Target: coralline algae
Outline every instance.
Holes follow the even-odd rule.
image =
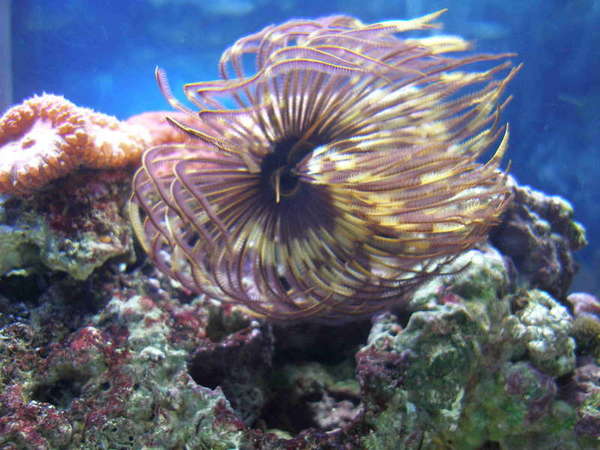
[[[127,195],[128,174],[124,172],[101,172],[92,174],[80,173],[60,181],[51,189],[34,196],[19,198],[4,195],[0,197],[0,275],[22,275],[47,271],[64,271],[77,280],[84,280],[109,259],[122,256],[124,260],[132,260],[132,235],[126,217],[123,213],[123,205]]]
[[[572,322],[566,308],[541,291],[511,290],[503,258],[496,250],[489,248],[466,253],[454,263],[458,268],[466,266],[459,275],[445,280],[441,278],[418,291],[413,301],[421,310],[413,313],[404,328],[395,316],[385,315],[377,319],[366,346],[357,355],[359,379],[366,395],[363,399],[373,429],[364,441],[367,448],[382,448],[379,442],[391,442],[398,437],[398,430],[404,430],[401,448],[443,448],[443,442],[451,448],[476,449],[493,442],[501,448],[552,448],[557,440],[566,448],[588,448],[575,434],[577,411],[560,397],[556,377],[572,373],[575,367],[575,344],[569,334]],[[441,302],[431,304],[434,292],[454,291],[458,297],[441,296]]]
[[[320,449],[324,448],[409,449],[485,448],[520,449],[585,449],[598,447],[600,436],[600,395],[596,299],[583,293],[565,298],[569,278],[560,271],[573,269],[571,251],[583,242],[583,232],[563,207],[543,208],[544,203],[562,205],[559,200],[535,193],[535,208],[527,196],[517,195],[513,211],[538,211],[530,214],[508,215],[506,223],[495,232],[493,243],[510,242],[518,232],[530,250],[525,254],[512,245],[482,246],[459,257],[445,275],[434,279],[417,291],[406,310],[393,310],[368,320],[334,327],[312,323],[275,327],[206,298],[193,296],[159,274],[142,259],[131,262],[131,234],[121,210],[127,195],[127,177],[114,177],[101,171],[80,184],[65,180],[65,190],[80,207],[50,207],[42,194],[26,199],[4,198],[2,219],[0,265],[7,275],[0,282],[0,446],[4,449],[181,448],[198,449]],[[544,269],[553,274],[549,283],[541,282]],[[70,253],[64,248],[93,249]],[[537,226],[541,216],[550,228]]]

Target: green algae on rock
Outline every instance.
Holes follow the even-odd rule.
[[[588,295],[569,295],[573,311],[566,308],[565,292],[575,269],[571,252],[585,243],[584,231],[573,219],[567,202],[514,186],[515,200],[493,238],[501,252],[484,243],[459,257],[446,274],[423,284],[403,306],[375,317],[350,324],[302,323],[282,325],[263,323],[218,300],[195,296],[161,275],[142,259],[127,265],[132,251],[131,232],[122,214],[128,174],[99,172],[92,177],[76,173],[29,197],[4,199],[0,213],[0,269],[9,275],[34,274],[39,285],[19,276],[0,278],[0,445],[12,449],[165,448],[317,450],[327,448],[479,449],[484,446],[502,449],[595,449],[600,438],[600,393],[597,334],[599,301]]]
[[[572,372],[575,368],[575,341],[571,336],[572,332],[573,320],[566,307],[560,304],[548,294],[542,291],[534,289],[518,295],[514,302],[518,308],[514,315],[515,319],[509,328],[515,344],[512,358],[525,358],[524,352],[527,352],[527,358],[539,369],[552,376],[558,377]]]
[[[167,310],[160,308],[147,297],[133,296],[125,299],[114,297],[102,312],[92,319],[92,324],[73,333],[60,345],[53,345],[45,358],[35,357],[32,349],[22,348],[22,355],[37,369],[14,373],[14,378],[1,380],[6,384],[0,394],[0,444],[14,444],[18,448],[88,449],[93,448],[176,448],[186,444],[191,448],[230,449],[241,448],[242,424],[231,408],[221,389],[198,386],[188,373],[187,364],[188,353],[177,346],[172,334],[175,328],[184,328],[184,322],[175,320]],[[24,428],[36,431],[25,434]],[[0,356],[5,348],[0,344]]]
[[[567,311],[547,294],[536,290],[513,293],[508,288],[508,273],[501,255],[490,247],[482,251],[474,250],[461,256],[455,263],[460,272],[455,275],[432,281],[417,291],[410,306],[421,309],[412,313],[404,329],[394,316],[384,315],[377,319],[366,346],[357,354],[358,376],[361,381],[367,421],[373,429],[363,442],[368,449],[379,449],[381,442],[399,442],[400,449],[445,448],[477,449],[491,441],[506,449],[553,448],[549,441],[565,443],[563,448],[587,448],[575,433],[576,409],[559,398],[555,377],[566,374],[575,368],[574,342],[570,336],[572,321]],[[385,365],[385,369],[376,366],[378,360]]]
[[[45,270],[66,272],[76,280],[86,280],[95,269],[103,265],[109,258],[122,257],[124,261],[131,260],[133,248],[131,230],[122,209],[127,190],[127,172],[97,173],[92,179],[88,174],[76,174],[67,179],[58,181],[52,190],[24,198],[3,196],[0,200],[0,275],[24,275]]]

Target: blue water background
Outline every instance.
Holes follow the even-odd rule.
[[[600,206],[600,25],[600,0],[425,0],[417,1],[357,0],[353,1],[321,0],[90,0],[12,0],[12,35],[14,102],[19,102],[35,93],[47,92],[61,94],[78,104],[123,118],[143,111],[169,108],[156,86],[152,72],[157,64],[166,69],[175,93],[184,82],[210,80],[216,77],[216,64],[222,51],[239,37],[257,31],[266,25],[300,17],[314,17],[339,13],[354,15],[367,22],[398,18],[409,18],[444,8],[450,9],[441,19],[445,23],[444,33],[461,35],[475,41],[477,50],[488,52],[517,51],[516,61],[526,62],[524,68],[509,89],[515,98],[504,116],[510,123],[512,172],[520,182],[568,199],[574,204],[577,219],[585,224],[591,245],[578,255],[583,266],[574,288],[600,293]]]

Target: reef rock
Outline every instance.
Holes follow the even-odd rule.
[[[186,340],[200,346],[209,337],[203,336],[209,320],[206,305],[198,302],[172,310],[173,304],[156,305],[149,297],[135,295],[127,298],[113,297],[100,313],[93,317],[89,325],[78,329],[60,341],[44,348],[42,356],[32,347],[31,336],[33,329],[23,325],[27,333],[14,327],[4,329],[2,344],[4,385],[0,399],[0,444],[7,448],[145,448],[176,448],[187,444],[189,448],[240,448],[243,424],[235,415],[221,388],[201,386],[194,381],[187,368],[188,351],[179,344],[182,335],[187,333]],[[263,335],[259,329],[253,328],[247,332],[247,338],[239,338],[235,347],[242,347]],[[7,357],[17,358],[19,367],[8,374]],[[216,368],[214,363],[204,369]]]
[[[124,261],[131,260],[133,247],[132,234],[124,210],[124,203],[129,190],[127,172],[98,172],[92,176],[88,173],[79,173],[57,183],[53,189],[27,198],[4,196],[0,197],[0,275],[23,275],[43,271],[60,271],[68,273],[77,280],[85,280],[94,270],[102,265],[110,258],[121,257]]]
[[[583,226],[573,220],[573,209],[569,202],[558,196],[548,196],[529,187],[519,186],[512,180],[514,199],[507,209],[502,224],[491,233],[491,243],[505,255],[511,258],[521,279],[526,281],[530,286],[539,288],[560,299],[564,298],[575,274],[577,269],[572,252],[583,248],[587,243]]]
[[[492,244],[483,244],[459,256],[441,275],[420,286],[410,298],[371,319],[275,324],[254,318],[217,300],[195,295],[163,276],[141,257],[134,261],[131,229],[122,210],[129,194],[130,171],[84,171],[80,169],[32,194],[3,197],[0,212],[0,445],[2,449],[178,448],[203,449],[321,449],[325,448],[406,449],[597,449],[600,438],[599,335],[599,300],[585,292],[566,296],[575,267],[572,251],[585,243],[584,231],[573,219],[566,202],[514,185],[515,197],[502,226],[493,235]]]
[[[572,321],[567,309],[541,291],[510,291],[508,274],[502,256],[492,248],[466,253],[455,262],[459,274],[445,279],[439,278],[417,292],[412,302],[419,310],[413,313],[404,327],[396,316],[386,314],[376,319],[366,346],[357,354],[358,374],[362,389],[367,421],[374,430],[363,440],[368,448],[440,448],[442,442],[452,448],[475,449],[493,445],[508,449],[551,448],[559,441],[562,448],[587,448],[575,433],[576,410],[561,398],[556,377],[569,374],[575,369],[574,339],[570,336]],[[393,442],[401,442],[400,447],[393,447]]]

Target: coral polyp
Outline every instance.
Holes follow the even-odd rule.
[[[114,117],[75,105],[63,97],[49,94],[44,94],[27,99],[23,103],[10,108],[0,119],[0,193],[21,196],[27,196],[37,192],[56,179],[67,176],[81,168],[102,169],[120,169],[135,165],[139,160],[142,151],[151,140],[150,133],[142,126],[120,122]]]
[[[156,78],[172,106],[189,113],[193,126],[172,118],[171,123],[196,138],[194,143],[158,146],[146,151],[133,182],[134,193],[129,207],[137,235],[155,265],[191,290],[243,306],[255,314],[277,320],[319,317],[327,319],[369,314],[407,297],[419,284],[443,271],[444,266],[462,252],[484,240],[511,198],[500,163],[508,145],[508,127],[500,123],[505,88],[518,70],[510,61],[511,54],[469,54],[470,44],[456,36],[400,37],[403,33],[433,28],[442,11],[416,19],[365,24],[352,17],[336,16],[310,20],[294,20],[242,38],[224,52],[219,64],[221,80],[184,85],[185,96],[200,110],[194,111],[175,100],[160,69]],[[492,154],[484,164],[478,160],[487,153]]]

